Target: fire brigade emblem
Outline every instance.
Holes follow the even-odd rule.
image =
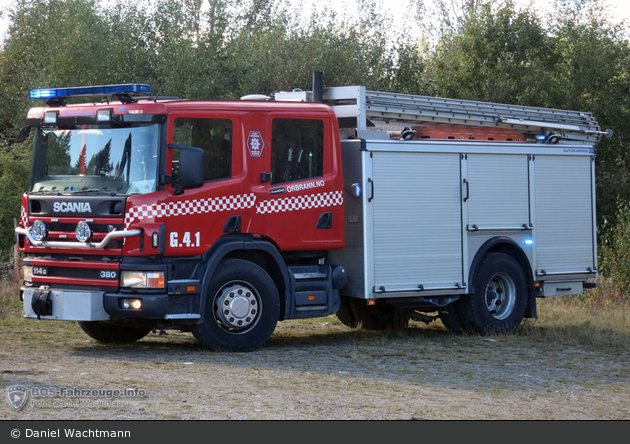
[[[249,151],[250,156],[255,158],[261,157],[265,146],[265,142],[260,131],[254,130],[249,132],[247,143],[247,147]]]
[[[12,408],[16,411],[18,411],[23,408],[27,401],[28,396],[28,392],[27,388],[17,385],[7,387],[6,392],[7,401]]]

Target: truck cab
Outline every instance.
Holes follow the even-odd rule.
[[[17,230],[20,250],[24,253],[25,285],[22,290],[26,318],[76,320],[93,336],[108,336],[93,330],[144,333],[156,326],[190,329],[205,320],[206,301],[203,297],[219,264],[231,259],[251,264],[268,276],[267,285],[275,287],[275,322],[286,318],[320,316],[334,313],[340,304],[337,289],[332,287],[332,269],[319,264],[326,251],[344,247],[343,182],[337,120],[331,108],[318,103],[284,103],[256,100],[228,101],[204,101],[137,99],[132,95],[150,88],[134,84],[107,87],[34,91],[35,97],[48,97],[49,107],[30,109],[27,124],[34,129],[32,175],[28,192],[23,196],[21,223]],[[241,335],[261,321],[259,310],[241,311],[210,309],[222,329]],[[70,98],[111,93],[119,100],[93,104],[65,104]],[[288,265],[299,267],[294,274]]]

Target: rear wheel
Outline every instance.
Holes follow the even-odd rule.
[[[527,299],[527,289],[525,276],[519,264],[512,256],[502,253],[489,253],[482,260],[475,274],[475,289],[473,294],[460,300],[460,315],[464,324],[474,332],[482,334],[504,333],[514,331],[520,324],[524,317]]]
[[[352,308],[351,299],[344,296],[340,296],[340,307],[336,314],[337,318],[345,325],[351,328],[355,328],[359,326],[359,322]]]
[[[280,308],[278,291],[273,280],[261,267],[248,261],[239,259],[230,259],[224,261],[217,267],[206,294],[206,304],[203,322],[193,328],[193,335],[204,346],[218,351],[235,352],[251,351],[260,347],[268,340],[274,330],[279,318]]]
[[[460,311],[459,300],[450,303],[444,308],[439,310],[439,317],[443,324],[450,333],[456,334],[460,334],[465,332],[466,330],[465,326],[460,316]]]
[[[152,329],[151,327],[141,326],[136,327],[113,322],[91,321],[78,321],[80,327],[87,335],[96,340],[103,343],[133,343],[145,337]]]

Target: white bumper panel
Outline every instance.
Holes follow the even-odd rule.
[[[52,303],[52,315],[48,316],[41,316],[40,319],[74,321],[98,321],[109,320],[110,317],[103,307],[103,292],[95,292],[62,290],[50,290],[50,300]],[[23,288],[24,300],[23,307],[24,317],[29,318],[39,318],[32,307],[32,301],[36,296],[36,292],[42,291],[36,288]]]

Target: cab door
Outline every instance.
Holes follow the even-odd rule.
[[[261,196],[261,201],[257,203],[257,213],[267,218],[267,234],[284,251],[308,250],[325,250],[341,246],[335,244],[335,229],[343,230],[343,193],[340,186],[335,188],[335,165],[332,157],[333,141],[331,121],[315,117],[307,117],[286,113],[269,113],[267,122],[268,132],[271,136],[270,155],[267,159],[268,182],[266,196]]]
[[[240,144],[234,133],[238,123],[238,113],[195,111],[180,111],[169,114],[167,141],[173,144],[200,148],[204,150],[204,184],[201,188],[184,190],[178,187],[178,178],[187,172],[178,169],[179,150],[170,148],[167,151],[167,160],[166,171],[172,171],[173,183],[167,186],[167,206],[163,209],[167,216],[166,235],[166,256],[188,256],[202,254],[223,234],[240,230],[240,216],[244,208],[253,206],[253,202],[242,194],[242,162],[238,156]]]

